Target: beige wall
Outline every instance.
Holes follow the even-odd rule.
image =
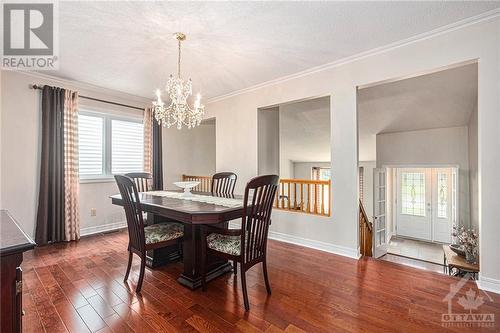
[[[301,179],[312,179],[312,168],[315,167],[326,167],[330,168],[331,164],[330,162],[293,162],[293,171],[292,178]]]
[[[351,256],[358,256],[358,245],[357,168],[358,164],[357,137],[356,93],[357,87],[420,74],[479,58],[479,95],[478,99],[479,157],[479,193],[481,264],[482,269],[480,283],[483,288],[500,289],[500,264],[495,255],[500,252],[500,244],[496,235],[500,234],[500,224],[497,217],[498,200],[495,195],[500,185],[500,180],[497,176],[497,167],[500,163],[498,127],[500,120],[500,65],[499,47],[500,25],[498,17],[419,39],[415,39],[381,50],[278,80],[268,84],[238,92],[211,101],[207,105],[208,117],[217,116],[217,168],[232,168],[242,180],[237,187],[240,193],[245,180],[257,175],[258,144],[257,139],[257,109],[318,96],[331,95],[331,147],[333,183],[333,215],[329,218],[318,218],[300,214],[274,212],[271,236]]]
[[[145,99],[88,85],[12,71],[2,71],[1,84],[1,168],[1,208],[8,209],[24,230],[30,235],[34,234],[37,207],[39,177],[40,139],[40,114],[40,91],[29,89],[29,84],[33,83],[60,86],[78,91],[83,95],[129,104],[141,107],[148,103]],[[98,183],[80,183],[80,210],[81,230],[83,234],[105,229],[108,224],[124,221],[123,208],[112,205],[109,196],[118,192],[114,182],[102,182]],[[131,117],[142,117],[142,112],[128,108],[116,107],[83,99],[80,99],[80,107],[109,112]],[[97,214],[94,218],[90,216],[90,208],[97,208]]]
[[[211,120],[193,129],[189,129],[184,128],[180,130],[174,127],[163,129],[163,139],[162,143],[163,153],[163,163],[164,189],[178,189],[172,182],[182,181],[182,174],[210,176],[215,173],[216,142],[215,129],[215,121]]]
[[[470,194],[469,198],[470,202],[470,225],[477,229],[479,226],[479,200],[478,196],[479,192],[478,171],[478,118],[477,105],[476,105],[470,119],[468,127],[468,143],[469,165],[469,188]]]
[[[274,108],[259,110],[258,115],[258,174],[279,174],[280,170],[280,159],[279,161],[280,152],[279,113],[279,107]]]

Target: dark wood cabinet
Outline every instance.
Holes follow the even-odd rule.
[[[22,270],[20,266],[23,259],[23,252],[34,248],[35,244],[21,229],[8,212],[4,210],[0,210],[0,283],[1,295],[0,320],[1,324],[0,333],[22,332]]]

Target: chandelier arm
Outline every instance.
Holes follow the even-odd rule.
[[[178,39],[178,71],[177,75],[178,73],[178,78],[182,77],[181,76],[181,68],[180,70],[181,64],[181,41],[182,40]]]

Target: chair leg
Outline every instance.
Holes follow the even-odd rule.
[[[263,271],[266,288],[269,295],[271,294],[271,289],[268,277],[267,267],[267,263],[265,259],[264,259],[262,263],[263,265]]]
[[[238,266],[237,267],[237,262],[235,259],[233,262],[233,271],[236,276],[237,274],[237,268]]]
[[[124,282],[126,282],[128,278],[130,271],[133,258],[133,254],[129,249],[129,255],[127,268],[126,273],[124,278]]]
[[[141,257],[141,264],[139,278],[137,285],[136,292],[138,293],[141,291],[144,277],[145,273],[145,267],[146,259],[144,255],[142,256]]]
[[[245,310],[247,311],[250,309],[249,305],[247,289],[245,272],[243,266],[243,264],[240,264],[240,271],[242,287],[244,302]]]

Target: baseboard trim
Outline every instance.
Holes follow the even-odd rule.
[[[360,257],[358,249],[355,249],[324,242],[309,239],[286,234],[272,231],[269,231],[269,238],[275,240],[311,248],[322,251],[339,255],[355,259],[359,259]]]
[[[354,249],[329,243],[319,241],[295,236],[277,232],[269,231],[269,238],[274,240],[297,245],[306,247],[343,256],[355,259],[360,259],[359,249]],[[124,228],[126,227],[126,222],[124,221],[98,226],[82,228],[80,232],[80,236],[87,236],[100,233],[112,231]],[[234,221],[230,221],[229,225],[233,228],[239,228],[241,223],[235,223]]]
[[[100,233],[112,231],[124,228],[127,226],[125,221],[122,221],[118,222],[102,225],[83,228],[80,229],[80,236],[87,236]]]
[[[498,294],[500,294],[500,280],[494,279],[492,278],[482,277],[480,273],[479,279],[476,282],[477,285],[479,289],[480,289]]]

